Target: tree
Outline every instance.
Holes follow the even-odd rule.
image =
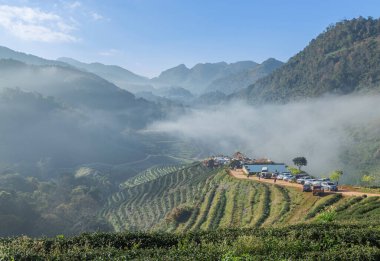
[[[229,165],[231,169],[237,168],[241,168],[241,162],[238,160],[235,159],[231,161]]]
[[[214,158],[213,160],[212,158],[208,160],[207,163],[207,167],[210,168],[214,168],[215,164]]]
[[[372,177],[374,176],[364,174],[361,179],[362,182],[367,186],[368,186],[375,181],[375,177]]]
[[[342,175],[343,175],[343,171],[341,170],[336,170],[332,172],[331,171],[330,178],[333,181],[338,182]]]
[[[305,157],[297,157],[293,159],[293,163],[297,166],[300,171],[302,166],[306,166],[307,165],[307,161]]]

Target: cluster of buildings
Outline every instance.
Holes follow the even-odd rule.
[[[232,156],[228,156],[222,155],[212,156],[202,162],[204,165],[210,168],[213,168],[228,165],[233,169],[242,169],[245,174],[250,175],[255,175],[260,173],[263,168],[268,170],[268,172],[273,173],[278,173],[289,172],[286,165],[283,163],[276,163],[271,160],[267,158],[253,159],[248,157],[240,152],[235,152]]]

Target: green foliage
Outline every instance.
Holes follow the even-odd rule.
[[[375,177],[370,175],[363,175],[361,179],[362,183],[364,183],[366,186],[370,186],[375,181]]]
[[[337,213],[335,209],[331,207],[326,210],[320,213],[316,216],[315,221],[323,223],[326,223],[331,222],[335,220],[337,216]]]
[[[343,204],[339,206],[336,208],[336,212],[338,212],[343,211],[347,209],[353,205],[360,202],[362,199],[363,201],[363,197],[352,197]]]
[[[190,214],[185,216],[187,221],[191,222],[193,214],[197,214],[199,200],[203,198],[203,193],[208,192],[208,178],[221,170],[212,170],[208,169],[199,163],[194,163],[186,166],[182,166],[174,169],[170,167],[166,168],[156,168],[149,170],[155,172],[154,179],[146,175],[141,175],[124,184],[136,184],[132,186],[127,186],[123,189],[111,195],[108,199],[101,212],[101,216],[111,224],[116,231],[133,230],[147,230],[157,229],[162,226],[166,226],[165,218],[169,221],[176,221],[183,214]],[[185,206],[191,206],[195,208],[190,213],[181,208]]]
[[[334,194],[330,196],[325,197],[327,198],[326,199],[318,204],[312,209],[308,212],[305,218],[306,220],[314,217],[319,213],[325,209],[325,208],[330,206],[337,202],[342,198],[342,194]]]
[[[194,209],[192,206],[186,205],[180,205],[180,206],[173,208],[170,213],[167,214],[166,218],[165,218],[167,222],[172,222],[185,223],[190,217]]]
[[[111,234],[99,233],[84,234],[68,238],[42,238],[34,239],[26,237],[10,238],[0,238],[0,259],[5,260],[138,260],[261,260],[265,259],[278,260],[303,260],[308,259],[335,260],[339,259],[344,260],[378,260],[380,256],[379,244],[380,240],[380,227],[378,223],[354,224],[318,223],[308,224],[302,224],[277,228],[232,229],[209,231],[201,231],[181,234],[128,232]]]
[[[293,175],[295,175],[303,173],[304,172],[299,169],[294,167],[289,166],[288,169],[291,173]]]
[[[343,174],[343,171],[341,170],[336,170],[330,173],[330,179],[333,181],[338,182]]]
[[[277,185],[275,185],[280,191],[282,195],[283,199],[285,202],[283,207],[279,215],[279,218],[282,219],[286,213],[288,213],[290,210],[291,199],[289,195],[288,190],[284,187]]]
[[[270,193],[271,193],[267,185],[264,185],[264,191],[263,206],[263,210],[261,215],[256,224],[257,227],[261,226],[268,217],[269,217],[270,213]]]
[[[302,166],[306,166],[307,165],[307,161],[305,157],[297,157],[292,160],[293,162],[299,169],[300,170]]]
[[[378,216],[380,212],[379,208],[380,204],[379,197],[370,197],[364,198],[360,197],[356,197],[348,201],[345,206],[343,206],[344,211],[337,211],[338,215],[337,220],[341,221],[346,220],[365,221],[369,221],[373,220],[374,221],[379,220]],[[339,210],[341,209],[336,209]]]
[[[125,182],[120,185],[122,188],[126,188],[131,187],[147,182],[158,178],[165,175],[170,174],[179,170],[185,167],[185,164],[184,166],[180,165],[174,165],[172,166],[158,166],[152,167],[144,171],[129,179]]]

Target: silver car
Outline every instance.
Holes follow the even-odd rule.
[[[322,182],[321,185],[324,190],[333,191],[338,191],[337,185],[335,183],[331,182]]]
[[[302,177],[304,178],[297,179],[296,183],[297,182],[299,184],[303,184],[307,181],[313,179],[309,177]]]
[[[305,185],[312,185],[312,183],[316,181],[315,179],[305,179],[304,184]]]
[[[291,175],[287,175],[283,177],[284,182],[285,181],[290,181],[288,180],[293,178],[293,176]]]

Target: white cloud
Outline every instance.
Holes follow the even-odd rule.
[[[78,39],[70,33],[75,29],[75,28],[66,22],[59,16],[57,14],[41,11],[40,9],[27,7],[21,7],[5,5],[0,5],[0,26],[13,35],[21,39],[25,40],[45,42],[74,42]]]
[[[93,20],[98,21],[98,20],[102,20],[105,18],[103,16],[95,12],[93,12],[92,11],[91,16],[93,19]]]

